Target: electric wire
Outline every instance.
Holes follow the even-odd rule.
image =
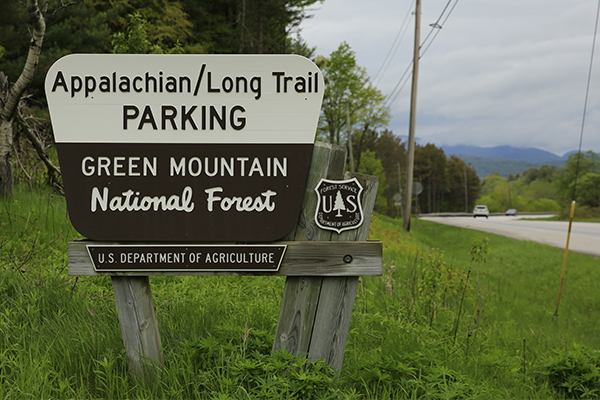
[[[452,1],[453,0],[449,0],[446,4],[435,23],[431,24],[432,28],[429,33],[420,45],[420,49],[424,49],[419,53],[419,59],[421,59],[429,48],[439,33],[439,32],[450,16],[458,3],[459,0],[456,0],[455,2],[441,24],[439,22],[443,17]],[[414,61],[412,59],[406,69],[391,92],[387,95],[384,103],[385,109],[390,110],[392,105],[408,82],[413,73],[410,73],[412,65]],[[428,43],[427,42],[434,30],[436,32]]]
[[[405,35],[408,28],[408,17],[410,16],[411,10],[415,0],[414,0],[409,7],[402,24],[385,58],[375,76],[373,80],[376,87],[379,77],[379,81],[382,79],[390,64]],[[399,37],[401,39],[398,41]]]
[[[438,19],[435,23],[429,25],[432,27],[432,28],[421,44],[421,48],[426,41],[427,43],[427,41],[431,34],[435,29],[441,29],[442,25],[438,24],[452,0],[448,0]]]
[[[441,14],[440,17],[436,22],[430,31],[430,33],[423,42],[421,46],[422,49],[427,39],[434,30],[437,32],[435,34],[427,46],[423,50],[420,54],[420,59],[425,54],[439,33],[452,13],[454,9],[458,3],[459,0],[456,0],[454,4],[446,16],[444,20],[440,25],[439,23],[439,19],[441,19]],[[450,3],[450,0],[446,6],[446,7],[442,13],[443,14]]]
[[[598,27],[598,23],[600,12],[600,0],[599,0],[597,9],[594,33],[591,54],[585,96],[581,128],[579,144],[576,166],[572,200],[575,201],[576,197],[577,182],[581,155],[582,144],[587,108],[593,64],[597,33]]]

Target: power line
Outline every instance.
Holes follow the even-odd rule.
[[[442,13],[436,22],[437,23],[431,24],[432,28],[421,46],[422,47],[424,46],[427,40],[431,33],[435,30],[436,32],[434,36],[429,43],[426,48],[421,52],[421,58],[427,51],[441,30],[443,25],[444,25],[452,13],[457,4],[459,0],[456,1],[445,18],[443,22],[439,25],[439,21],[447,8],[451,1],[449,0],[447,4]]]
[[[413,64],[412,60],[408,65],[406,69],[394,88],[386,98],[384,105],[389,109],[400,93],[408,81],[411,75],[410,72]],[[385,105],[389,100],[389,104]]]
[[[597,9],[595,27],[592,47],[587,82],[584,104],[580,136],[579,146],[576,166],[575,177],[572,200],[575,201],[576,197],[577,180],[578,176],[579,166],[581,156],[582,142],[585,124],[586,113],[591,79],[593,63],[596,40],[598,26],[598,22],[600,11],[600,0],[599,0]]]
[[[423,57],[439,33],[439,32],[450,16],[458,3],[459,0],[455,0],[455,2],[441,24],[440,23],[452,1],[453,0],[449,0],[446,4],[435,23],[431,24],[431,30],[424,40],[421,42],[420,49],[424,50],[420,52],[419,59]],[[413,61],[411,61],[393,89],[387,97],[384,104],[388,110],[391,109],[391,106],[395,101],[410,78],[409,72],[411,68]],[[430,38],[433,31],[436,31],[428,44],[427,41]]]
[[[403,39],[405,34],[408,27],[407,21],[409,16],[410,16],[411,10],[415,0],[414,0],[409,7],[403,22],[383,62],[375,76],[374,80],[374,85],[377,85],[377,80],[379,76],[380,81],[385,74],[399,46]],[[400,39],[398,42],[398,37]]]
[[[439,24],[440,21],[452,0],[448,0],[438,19],[435,23],[429,25],[432,27],[432,28],[421,44],[421,48],[425,42],[426,43],[428,39],[433,31],[433,30],[438,28],[441,29],[442,25]]]

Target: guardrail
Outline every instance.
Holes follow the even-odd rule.
[[[417,214],[417,217],[429,216],[430,217],[472,217],[474,213],[456,212],[442,212],[440,213],[427,213]],[[518,216],[529,216],[550,215],[554,215],[558,214],[555,212],[518,212]],[[493,213],[489,213],[489,216],[503,216],[506,214],[503,212],[497,212]]]

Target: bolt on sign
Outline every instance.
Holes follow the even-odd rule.
[[[76,54],[61,58],[51,67],[46,77],[45,86],[63,177],[69,214],[74,227],[83,235],[94,240],[187,242],[196,241],[275,241],[288,233],[296,223],[301,207],[324,89],[323,76],[316,65],[304,57],[293,55],[126,55]]]

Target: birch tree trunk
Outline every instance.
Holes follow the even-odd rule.
[[[19,102],[24,92],[31,82],[35,72],[41,52],[42,45],[46,27],[45,20],[45,15],[47,8],[47,1],[45,1],[42,8],[39,7],[38,0],[27,0],[26,6],[30,17],[30,21],[33,27],[31,40],[27,58],[21,74],[15,83],[12,86],[5,75],[0,71],[0,197],[10,197],[13,193],[12,154],[13,130],[12,122]]]

